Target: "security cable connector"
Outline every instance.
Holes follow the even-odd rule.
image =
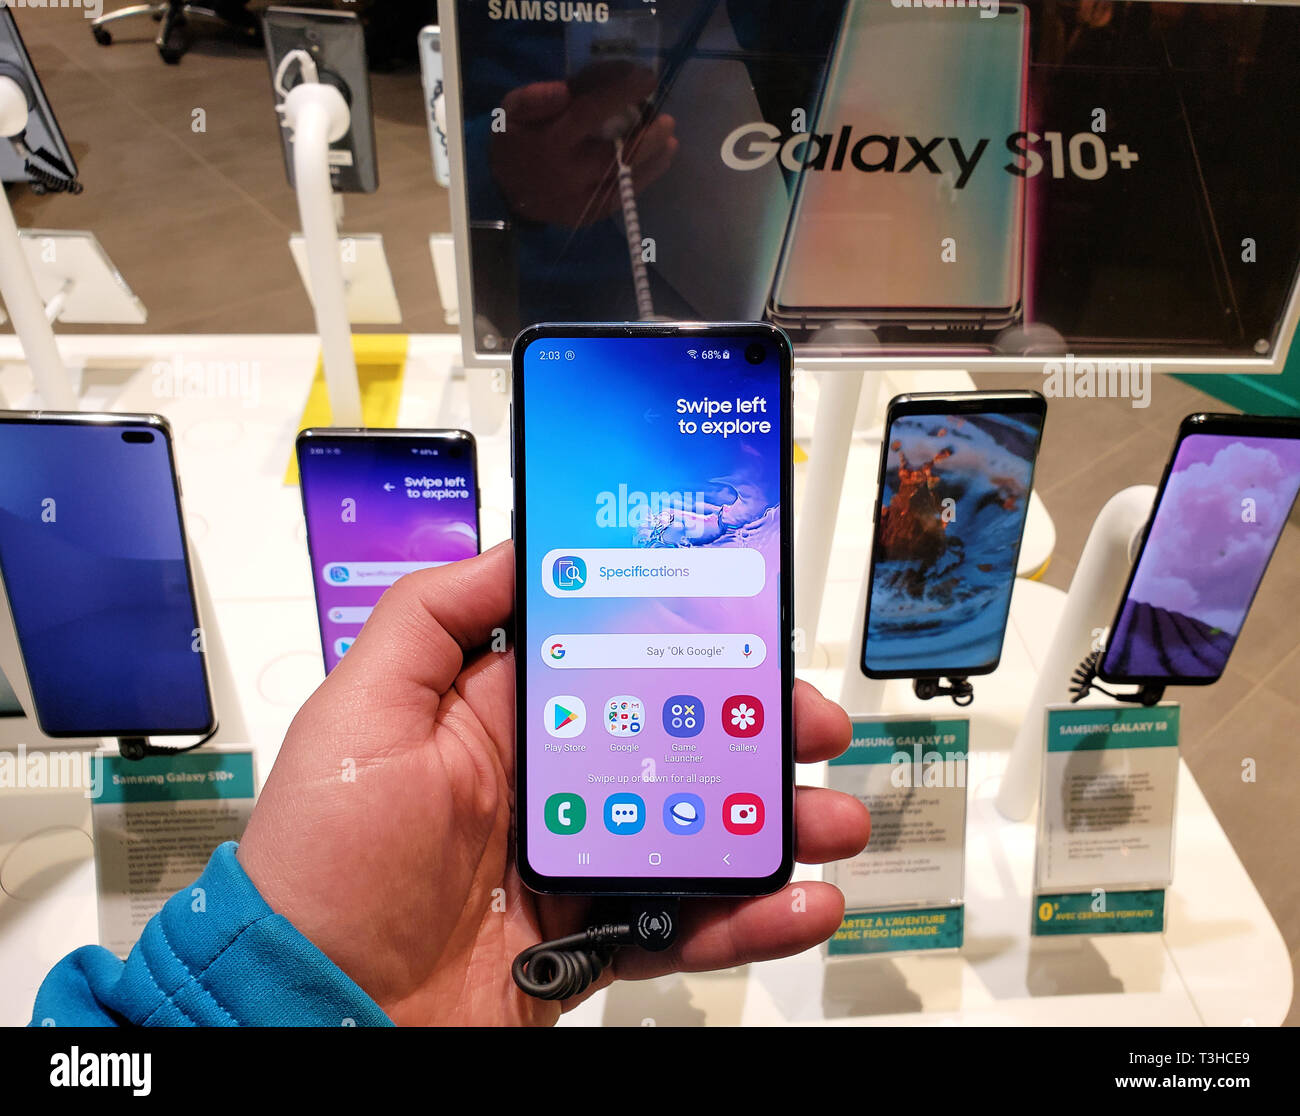
[[[521,952],[514,960],[512,974],[516,985],[528,995],[545,1000],[563,1000],[579,995],[597,981],[612,961],[614,952],[618,947],[635,946],[653,952],[665,951],[676,939],[679,914],[679,900],[675,898],[650,897],[617,901],[622,916],[559,939],[540,943]]]
[[[929,700],[941,696],[950,696],[955,705],[962,707],[970,705],[973,701],[973,686],[966,678],[952,677],[947,679],[949,686],[943,686],[939,677],[923,677],[914,679],[913,684],[914,693],[921,700]]]
[[[1094,690],[1119,702],[1143,705],[1147,707],[1156,706],[1163,698],[1166,687],[1162,684],[1142,684],[1135,693],[1127,694],[1117,693],[1100,685],[1097,680],[1099,664],[1104,651],[1098,650],[1090,653],[1073,672],[1070,685],[1071,703],[1077,703]]]

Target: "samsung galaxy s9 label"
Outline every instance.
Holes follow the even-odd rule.
[[[538,337],[523,354],[524,530],[515,529],[526,577],[525,700],[518,711],[524,743],[527,865],[547,877],[765,878],[783,865],[782,508],[782,360],[767,333],[759,337]]]

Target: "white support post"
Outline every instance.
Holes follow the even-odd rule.
[[[1041,778],[1045,707],[1070,701],[1071,673],[1093,651],[1096,634],[1110,624],[1127,580],[1141,532],[1149,519],[1156,489],[1148,484],[1127,488],[1111,498],[1099,513],[1086,542],[1068,592],[1066,603],[1045,659],[1039,666],[1037,681],[1009,757],[996,800],[997,809],[1008,820],[1024,820],[1034,808]]]
[[[0,189],[0,293],[22,347],[44,409],[55,411],[74,411],[79,406],[72,379],[61,359],[46,310],[25,255],[7,196]],[[0,135],[11,137],[21,134],[27,126],[28,104],[25,92],[14,79],[4,76],[0,78]]]
[[[284,123],[293,133],[294,180],[312,284],[311,294],[321,346],[333,426],[360,427],[364,425],[359,381],[352,347],[337,229],[337,214],[328,161],[329,144],[345,135],[350,125],[350,111],[341,93],[331,85],[306,80],[290,90],[283,103]]]

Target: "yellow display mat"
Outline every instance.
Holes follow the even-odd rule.
[[[352,345],[357,369],[362,402],[363,422],[367,428],[390,428],[396,425],[409,341],[408,334],[358,334],[352,336]],[[299,430],[315,427],[329,427],[332,423],[332,416],[324,372],[323,358],[318,355],[315,372],[298,426]],[[284,481],[285,485],[297,485],[299,481],[296,453],[291,449]]]

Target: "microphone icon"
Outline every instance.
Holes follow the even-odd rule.
[[[750,657],[751,651],[750,645],[747,641],[743,647],[743,652],[744,657]]]

